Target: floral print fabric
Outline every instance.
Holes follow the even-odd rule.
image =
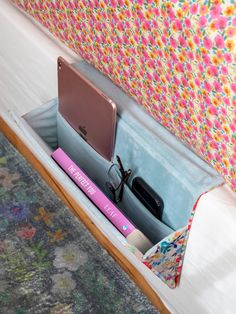
[[[195,203],[190,216],[187,226],[182,228],[171,234],[158,243],[147,252],[142,258],[142,262],[148,267],[164,282],[171,288],[175,288],[179,283],[184,260],[185,253],[188,239],[197,205],[201,197],[205,193],[201,194]]]
[[[233,190],[236,191],[236,70],[236,15],[236,5],[234,0],[214,0],[210,1],[202,0],[181,1],[175,0],[166,1],[156,0],[100,0],[62,0],[52,1],[44,0],[40,1],[12,0],[16,4],[33,16],[56,36],[84,58],[108,76],[141,104],[145,107],[149,114],[191,147],[217,170],[230,184]]]
[[[142,260],[144,264],[148,267],[159,277],[171,288],[175,288],[179,282],[182,266],[184,254],[186,247],[188,235],[188,228],[186,227],[172,234],[161,241],[150,250],[146,253]]]

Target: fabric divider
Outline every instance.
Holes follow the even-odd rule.
[[[71,158],[78,166],[82,168],[91,179],[102,189],[105,194],[109,197],[109,191],[107,190],[106,183],[108,180],[108,172],[112,164],[102,157],[80,137],[76,131],[72,128],[62,116],[58,112],[58,144]],[[132,192],[129,186],[125,184],[122,201],[117,204],[117,205],[122,211],[137,227],[141,231],[147,236],[152,243],[156,243],[174,231],[174,230],[153,216],[137,198]],[[121,152],[119,143],[117,142],[121,136],[119,133],[126,132],[120,119],[118,117],[117,126],[117,134],[115,148],[115,154],[117,153],[127,169],[127,167],[135,169],[135,164],[127,164],[127,160],[125,158],[127,150]]]

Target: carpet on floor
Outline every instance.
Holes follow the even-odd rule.
[[[8,314],[45,313],[56,314],[83,313],[103,314],[118,313],[126,314],[131,313],[153,314],[158,312],[124,272],[91,235],[82,224],[58,198],[48,185],[44,182],[38,174],[0,132],[0,313]]]

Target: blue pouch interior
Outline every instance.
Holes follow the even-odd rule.
[[[114,155],[120,156],[125,169],[132,168],[132,174],[126,186],[125,184],[123,199],[118,205],[124,213],[153,243],[157,243],[171,233],[187,225],[193,207],[197,199],[202,193],[224,182],[217,172],[144,111],[133,99],[129,97],[119,88],[86,62],[82,61],[74,66],[117,104],[117,123]],[[60,114],[57,110],[57,99],[38,109],[34,113],[26,115],[28,122],[45,141],[54,149],[59,146],[78,164],[103,191],[107,193],[106,183],[108,179],[108,173],[111,163],[106,160],[84,141]],[[160,195],[164,202],[164,208],[161,221],[154,217],[132,192],[131,188],[133,177],[141,177]]]
[[[122,210],[152,242],[156,243],[174,231],[184,227],[188,222],[193,206],[200,194],[221,183],[222,179],[212,168],[145,112],[134,100],[129,97],[119,88],[86,62],[82,61],[74,66],[117,104],[117,123],[114,155],[119,155],[126,169],[132,169],[132,176],[125,187],[122,201],[118,205]],[[69,154],[72,159],[82,167],[95,183],[106,193],[107,174],[111,164],[102,157],[77,134],[58,112],[57,128],[58,132],[58,145]],[[164,202],[164,208],[161,221],[154,217],[136,197],[131,190],[132,180],[137,176],[141,177],[160,195]]]

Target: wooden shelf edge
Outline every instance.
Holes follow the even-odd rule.
[[[65,192],[62,185],[54,178],[37,158],[11,128],[4,119],[0,116],[0,129],[2,132],[19,152],[24,156],[33,167],[54,191],[63,202],[75,214],[86,227],[95,238],[107,251],[122,268],[132,279],[153,304],[160,312],[162,314],[168,314],[170,313],[163,303],[160,298],[145,279],[139,272],[127,259],[109,240],[96,226],[91,220],[85,212],[80,207],[77,203],[69,194]]]

